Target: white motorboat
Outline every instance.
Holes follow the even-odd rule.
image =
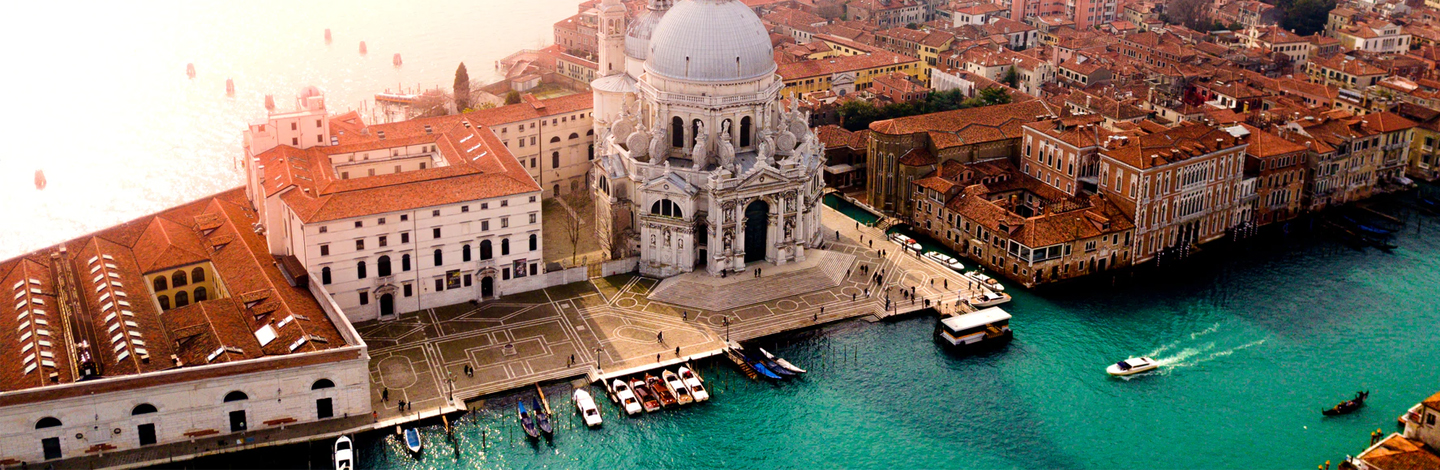
[[[1154,359],[1147,357],[1139,357],[1124,360],[1111,365],[1106,370],[1111,376],[1128,376],[1143,373],[1157,368],[1159,364]]]
[[[683,366],[678,369],[678,374],[684,383],[689,389],[696,402],[708,401],[709,396],[708,391],[706,390],[698,376],[693,373],[689,368]]]
[[[899,244],[903,247],[908,249],[918,251],[922,249],[921,245],[913,239],[905,235],[898,233],[893,233],[888,236],[891,240]]]
[[[355,465],[353,444],[350,438],[342,435],[334,442],[334,458],[335,470],[350,470],[354,469]]]
[[[687,385],[680,379],[678,375],[669,370],[663,370],[661,376],[666,386],[675,396],[678,404],[683,405],[692,403],[695,401]]]
[[[1012,315],[998,307],[990,307],[970,313],[943,317],[936,325],[935,338],[944,345],[959,351],[965,351],[992,346],[1000,346],[1008,343],[1013,337],[1013,333],[1008,323]]]
[[[764,356],[773,361],[781,367],[785,369],[798,374],[805,373],[806,371],[790,363],[782,358],[778,358],[762,348],[758,348]]]
[[[586,425],[593,428],[600,426],[603,422],[601,415],[595,402],[589,393],[583,389],[576,389],[573,393],[572,397],[577,407],[578,412],[582,417]]]
[[[963,276],[977,282],[986,287],[998,292],[1004,291],[1005,287],[999,283],[996,279],[984,274],[977,270],[963,273]]]
[[[613,382],[613,392],[626,414],[632,416],[638,415],[644,412],[641,404],[638,400],[628,384],[622,380],[618,379]]]
[[[924,254],[925,257],[946,266],[955,271],[961,271],[965,268],[957,259],[941,253],[932,251]]]
[[[1010,295],[1003,292],[998,292],[987,289],[982,289],[981,293],[973,298],[969,299],[969,304],[976,307],[990,307],[1006,303],[1012,300]]]

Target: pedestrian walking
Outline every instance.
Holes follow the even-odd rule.
[[[663,331],[659,332],[657,332],[657,343],[663,343]]]
[[[873,248],[873,239],[869,241],[869,247],[872,248]]]
[[[661,354],[657,353],[656,360],[657,363],[660,362],[661,358]]]
[[[944,281],[944,287],[947,291],[948,289],[948,278],[945,278]]]
[[[382,402],[388,403],[389,394],[388,389],[389,388],[383,388],[382,386]]]
[[[682,310],[682,321],[688,321],[688,312]]]
[[[406,402],[406,407],[407,411],[413,411],[413,402]]]

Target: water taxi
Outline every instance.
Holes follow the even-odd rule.
[[[982,289],[980,293],[972,298],[968,299],[969,305],[977,307],[990,307],[1006,303],[1013,299],[1008,293],[994,291],[987,289]]]
[[[1005,287],[998,282],[999,281],[977,270],[963,273],[963,276],[971,280],[975,281],[983,286],[998,292],[1004,291]]]
[[[352,442],[350,438],[346,436],[341,436],[334,442],[334,460],[335,470],[352,470],[354,467],[354,451]]]
[[[692,403],[695,401],[688,388],[677,374],[669,370],[662,370],[662,379],[666,387],[676,398],[678,404],[683,405]]]
[[[603,421],[601,415],[595,402],[589,393],[583,389],[576,389],[573,393],[572,398],[576,405],[578,412],[588,427],[597,427],[602,425]]]
[[[616,379],[612,385],[613,391],[615,398],[619,403],[627,415],[633,416],[642,414],[644,411],[639,401],[631,390],[630,386],[620,379]]]
[[[990,307],[969,313],[942,317],[936,327],[935,338],[944,345],[957,350],[965,351],[987,347],[998,347],[1008,343],[1014,336],[1009,324],[1012,315],[998,307]]]
[[[941,253],[932,251],[924,254],[925,257],[948,267],[958,272],[963,271],[964,267],[957,259]]]
[[[696,375],[687,367],[682,366],[678,370],[679,375],[689,389],[696,402],[706,401],[709,397],[708,391],[706,390],[698,376]]]
[[[919,251],[922,249],[921,245],[913,239],[903,234],[897,233],[893,233],[889,235],[889,239],[905,248],[912,250]]]
[[[1139,357],[1124,360],[1111,365],[1106,370],[1111,376],[1128,376],[1143,373],[1157,368],[1158,364],[1154,359],[1147,357]]]

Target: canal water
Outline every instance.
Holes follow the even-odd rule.
[[[802,379],[776,384],[748,381],[721,362],[700,366],[715,396],[709,403],[632,418],[622,417],[607,400],[602,405],[606,425],[594,431],[579,425],[563,385],[548,392],[562,425],[553,442],[528,442],[513,418],[513,399],[533,397],[533,390],[488,400],[486,410],[461,417],[452,443],[437,424],[422,428],[427,450],[413,459],[392,435],[368,435],[360,440],[361,469],[542,468],[967,468],[1184,469],[1199,468],[1306,469],[1362,450],[1372,430],[1396,431],[1395,419],[1410,406],[1440,389],[1440,300],[1440,219],[1415,215],[1397,236],[1394,253],[1353,249],[1299,226],[1231,247],[1207,247],[1210,255],[1164,271],[1057,287],[1037,293],[1012,288],[1015,341],[1003,350],[969,358],[946,353],[931,340],[934,318],[922,317],[872,324],[857,320],[767,340],[766,348],[811,371]],[[1164,365],[1156,372],[1124,380],[1106,376],[1107,364],[1134,355],[1150,355]],[[1365,408],[1349,416],[1325,418],[1319,412],[1360,390],[1372,392]],[[246,466],[273,452],[231,457],[214,464]],[[325,466],[327,457],[316,451],[314,465]]]

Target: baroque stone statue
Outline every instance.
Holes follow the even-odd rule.
[[[695,144],[691,152],[691,157],[694,165],[693,169],[702,170],[709,164],[708,145],[708,139],[706,134],[705,125],[702,120],[697,128],[697,132],[695,138]]]
[[[757,154],[757,164],[773,166],[773,153],[775,146],[774,138],[770,135],[766,133],[761,139],[758,145]]]
[[[655,158],[662,159],[667,158],[668,144],[665,139],[665,130],[663,126],[657,125],[651,132],[651,136],[649,142],[649,155]]]

